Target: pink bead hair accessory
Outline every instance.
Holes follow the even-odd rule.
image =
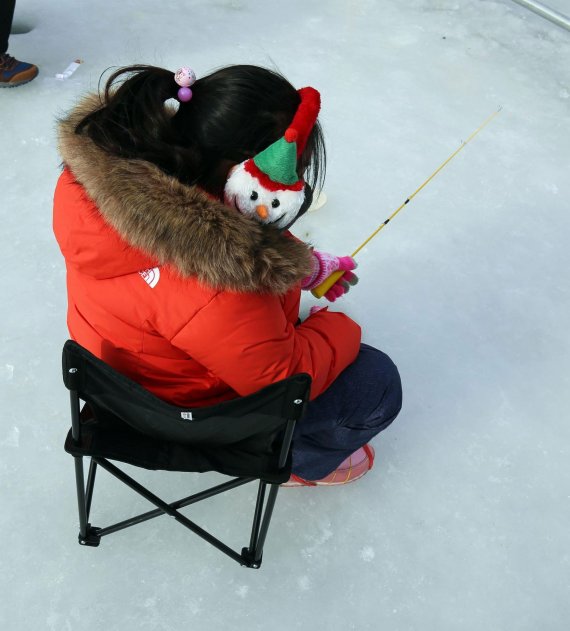
[[[177,94],[179,101],[183,102],[187,102],[191,100],[193,95],[190,86],[194,84],[196,80],[196,76],[193,70],[188,67],[181,67],[176,72],[174,76],[175,81],[180,87]]]

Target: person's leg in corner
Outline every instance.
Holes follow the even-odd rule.
[[[7,52],[10,32],[12,24],[15,6],[15,0],[0,0],[0,54],[3,54]]]
[[[331,473],[348,458],[389,425],[399,413],[402,403],[402,393],[400,377],[396,366],[385,353],[362,343],[360,353],[355,361],[342,372],[329,389],[310,403],[303,419],[297,424],[293,439],[293,474],[305,480],[320,480]]]
[[[15,0],[0,0],[0,87],[15,87],[27,83],[36,77],[38,73],[38,69],[35,65],[25,62],[20,61],[9,55],[8,50],[9,37],[12,24],[15,6]]]

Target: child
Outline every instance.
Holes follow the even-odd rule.
[[[69,334],[87,349],[164,400],[180,406],[205,406],[247,394],[295,373],[307,372],[313,379],[307,414],[294,432],[292,485],[339,484],[357,479],[373,465],[373,451],[366,443],[394,419],[402,405],[398,371],[386,354],[360,343],[360,327],[344,314],[315,309],[303,323],[298,322],[301,284],[307,289],[335,269],[347,269],[346,259],[313,251],[282,228],[223,202],[226,183],[239,164],[255,157],[282,138],[297,138],[296,174],[289,174],[290,187],[306,192],[293,220],[309,205],[312,187],[323,178],[325,153],[321,131],[314,114],[303,117],[305,128],[292,135],[287,129],[304,106],[304,95],[278,74],[260,67],[240,65],[227,67],[195,81],[189,68],[174,73],[157,67],[135,66],[119,70],[110,77],[103,96],[89,96],[59,124],[60,150],[65,165],[54,197],[54,230],[67,264]],[[339,285],[332,298],[345,291]],[[308,172],[309,184],[301,179]]]

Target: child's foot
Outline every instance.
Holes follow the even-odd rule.
[[[334,471],[322,479],[313,481],[309,481],[292,474],[288,482],[280,485],[284,487],[317,486],[333,486],[346,484],[357,480],[366,474],[373,466],[375,455],[374,449],[369,445],[364,445],[350,456]]]
[[[0,87],[15,87],[27,83],[36,77],[39,71],[37,66],[29,63],[19,61],[6,53],[0,54]]]

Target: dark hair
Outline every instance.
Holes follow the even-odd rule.
[[[274,71],[251,65],[228,66],[197,80],[192,87],[193,97],[189,103],[180,103],[176,112],[165,102],[177,95],[178,88],[172,71],[152,66],[138,65],[118,69],[107,81],[102,99],[102,107],[86,116],[77,126],[76,133],[86,133],[97,145],[110,154],[127,158],[147,160],[157,165],[161,170],[187,184],[195,184],[216,195],[221,195],[228,164],[241,162],[262,150],[281,137],[293,119],[300,102],[296,89],[283,77]],[[306,180],[312,188],[322,187],[326,166],[326,155],[322,131],[317,121],[309,137],[305,151],[299,160],[299,173],[308,169]]]

